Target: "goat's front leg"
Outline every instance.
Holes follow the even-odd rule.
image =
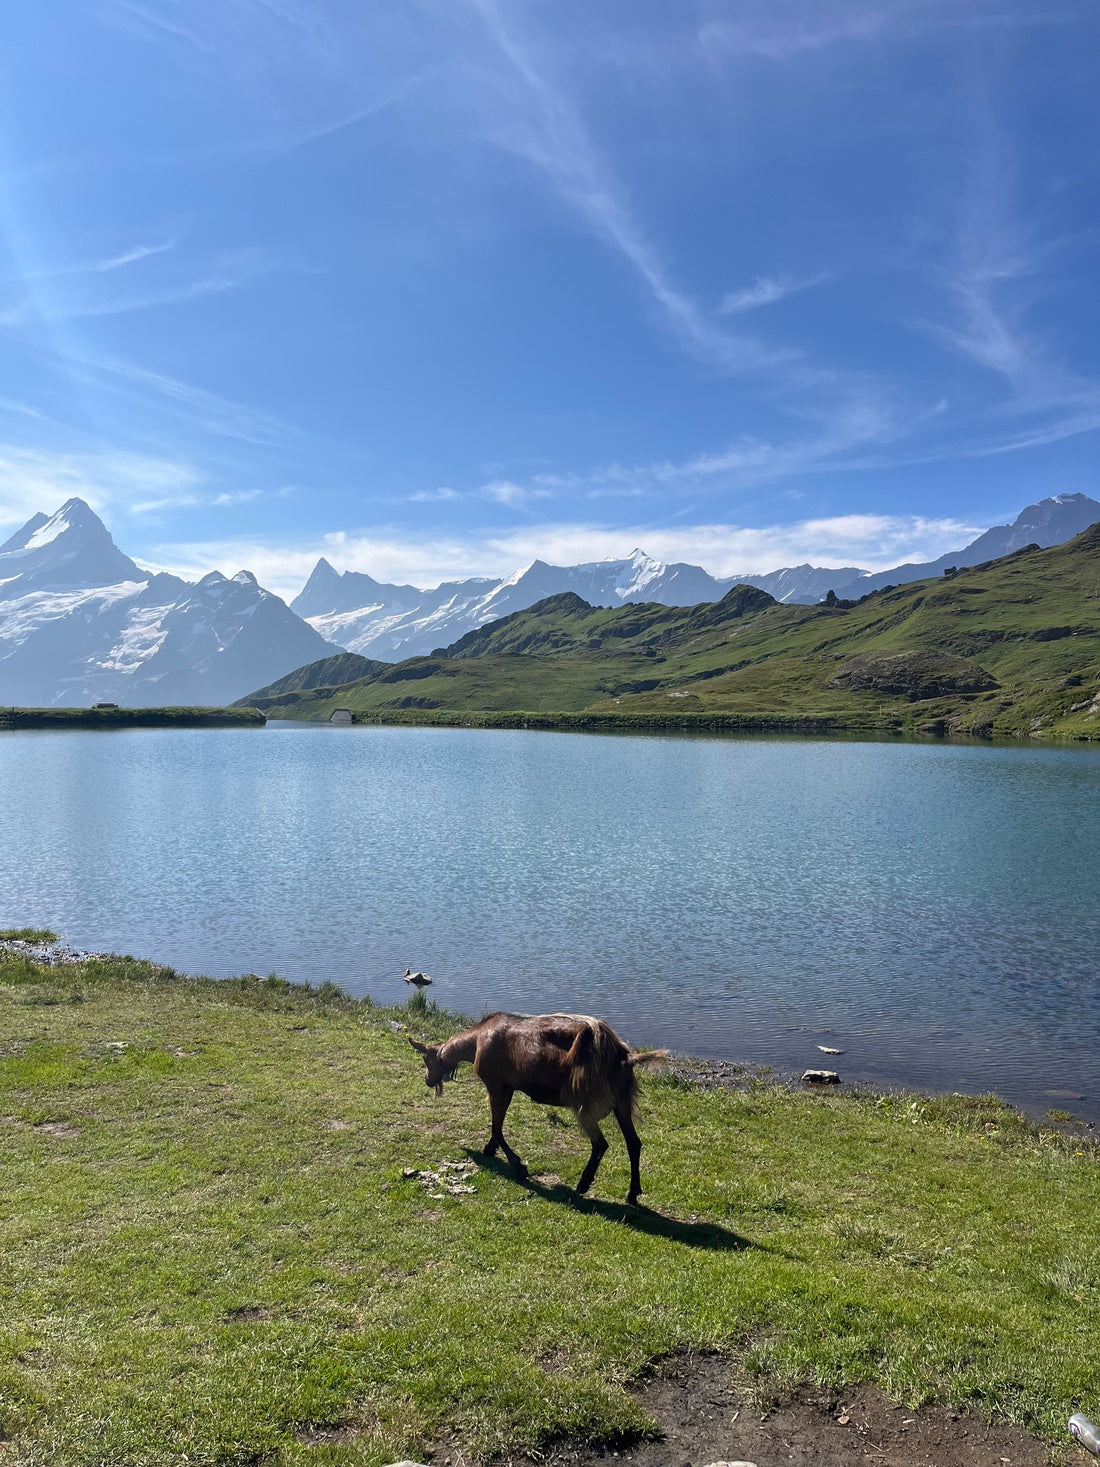
[[[488,1089],[491,1112],[491,1132],[489,1141],[484,1149],[485,1156],[494,1156],[499,1146],[511,1165],[516,1176],[521,1180],[526,1178],[527,1170],[519,1156],[509,1146],[503,1135],[503,1123],[514,1094],[514,1088],[502,1086]]]
[[[591,1143],[591,1154],[580,1179],[577,1184],[576,1191],[579,1196],[585,1194],[592,1185],[601,1160],[609,1145],[596,1120],[581,1111],[577,1113],[578,1124]]]

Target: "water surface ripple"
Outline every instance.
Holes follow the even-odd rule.
[[[1100,752],[1088,750],[772,739],[640,737],[444,729],[281,727],[264,729],[0,733],[0,924],[49,923],[76,945],[124,950],[216,976],[248,971],[338,982],[383,1001],[403,1001],[406,964],[432,972],[439,1002],[460,1009],[577,1010],[603,1014],[632,1041],[792,1068],[831,1062],[847,1077],[966,1092],[992,1088],[1021,1103],[1100,1119]],[[837,1061],[824,1061],[817,1044],[844,1049]]]

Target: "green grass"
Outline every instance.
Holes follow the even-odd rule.
[[[877,591],[858,603],[781,605],[754,588],[736,587],[721,602],[686,608],[642,605],[598,609],[567,592],[487,626],[429,657],[415,657],[345,685],[284,694],[269,706],[272,716],[326,719],[337,706],[352,709],[360,721],[463,722],[512,726],[534,718],[542,726],[734,728],[1075,739],[1100,739],[1100,525],[1059,547],[1026,550],[946,578]]]
[[[0,707],[0,730],[68,728],[176,727],[263,726],[266,720],[255,707],[229,707],[168,707],[146,708],[48,708],[40,709]]]
[[[467,1066],[437,1101],[396,1023],[438,1037],[455,1022],[422,996],[394,1011],[351,1000],[334,984],[297,988],[278,979],[188,980],[131,958],[55,971],[0,956],[0,1462],[68,1467],[102,1464],[382,1464],[456,1438],[468,1452],[541,1446],[564,1432],[611,1444],[650,1427],[626,1387],[656,1357],[684,1350],[725,1350],[768,1391],[799,1381],[876,1383],[910,1407],[933,1398],[1002,1413],[1057,1441],[1070,1411],[1100,1398],[1097,1146],[1033,1126],[995,1100],[803,1094],[760,1083],[744,1093],[705,1092],[673,1076],[645,1082],[641,1126],[647,1212],[620,1205],[628,1183],[623,1147],[616,1136],[589,1202],[571,1196],[586,1148],[555,1113],[518,1099],[509,1118],[511,1139],[535,1174],[527,1187],[476,1156],[471,1193],[451,1194],[405,1171],[465,1161],[488,1133],[484,1091]]]
[[[24,927],[18,928],[0,929],[0,941],[20,941],[34,943],[53,943],[59,940],[57,933],[47,928]]]

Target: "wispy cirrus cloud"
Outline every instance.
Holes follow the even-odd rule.
[[[40,320],[55,322],[127,314],[185,302],[242,288],[271,276],[288,272],[310,274],[318,272],[298,257],[281,249],[253,247],[222,252],[207,263],[191,262],[144,284],[119,291],[114,276],[124,268],[173,250],[174,242],[160,246],[136,247],[120,255],[101,260],[48,269],[18,277],[19,282],[29,286],[21,300],[0,310],[0,318],[9,326],[25,326]],[[66,282],[66,288],[52,291],[47,298],[33,288],[34,281]]]
[[[1061,18],[1053,7],[1044,13],[1023,4],[990,5],[981,0],[849,0],[744,0],[733,12],[705,22],[697,31],[697,45],[710,61],[734,57],[758,57],[777,62],[838,45],[912,39],[924,33],[941,30],[1000,28],[1057,24]]]
[[[94,383],[98,389],[123,396],[147,407],[151,401],[160,412],[166,412],[192,430],[259,446],[276,446],[294,435],[294,429],[270,414],[162,373],[119,359],[73,353],[67,361],[72,373]]]
[[[575,103],[548,78],[538,61],[535,49],[517,27],[514,10],[506,13],[496,0],[468,0],[510,73],[495,90],[497,109],[489,121],[490,134],[498,145],[523,158],[540,171],[571,210],[628,264],[680,345],[703,362],[730,372],[773,369],[794,364],[800,355],[723,329],[689,294],[675,284],[655,245],[635,218],[623,191],[590,137]]]
[[[96,511],[149,509],[151,498],[159,501],[158,507],[197,504],[195,490],[204,476],[192,463],[152,455],[106,449],[68,452],[15,444],[0,444],[0,525],[16,526],[38,511],[51,512],[73,495],[85,499]]]
[[[1051,338],[1031,325],[1031,313],[1082,241],[1052,232],[1042,236],[1043,218],[1034,211],[1025,224],[1015,206],[1010,147],[987,102],[980,97],[975,103],[977,141],[971,150],[965,199],[949,259],[933,272],[948,308],[943,318],[918,324],[954,354],[990,372],[1008,390],[1005,399],[988,415],[993,424],[977,423],[953,448],[956,457],[984,457],[1055,442],[1100,428],[1100,379],[1080,374],[1058,357]]]
[[[101,275],[116,271],[150,258],[166,254],[175,249],[180,241],[178,237],[158,243],[133,245],[113,254],[97,258],[44,267],[22,274],[19,279],[43,280],[85,275]]]
[[[799,279],[784,275],[756,277],[750,286],[724,294],[719,306],[719,314],[726,315],[741,314],[764,307],[828,282],[832,277],[824,272],[807,278]]]

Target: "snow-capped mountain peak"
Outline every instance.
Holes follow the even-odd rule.
[[[0,550],[0,703],[31,706],[79,705],[103,699],[138,706],[164,703],[219,704],[231,702],[252,688],[330,653],[333,647],[244,569],[230,579],[214,570],[192,586],[172,575],[144,572],[117,548],[103,523],[83,501],[72,498],[53,515],[35,514]]]
[[[121,552],[94,511],[80,498],[72,498],[51,516],[36,514],[0,548],[0,580],[7,582],[0,593],[6,600],[34,589],[78,589],[143,579],[143,574],[131,559]]]

